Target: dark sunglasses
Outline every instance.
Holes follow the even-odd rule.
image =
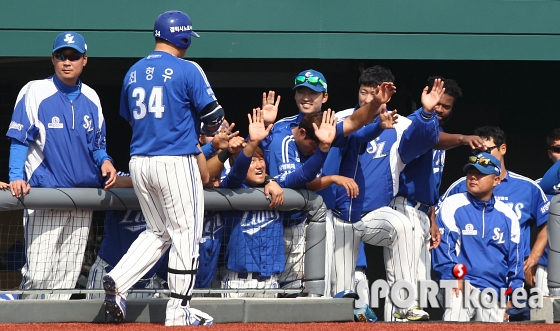
[[[309,83],[314,85],[321,84],[326,91],[327,89],[327,85],[320,77],[314,76],[309,77],[303,76],[297,76],[295,80],[295,84],[301,84],[305,82],[306,81],[310,82]]]
[[[495,146],[489,147],[484,151],[479,149],[475,149],[473,150],[473,154],[477,155],[483,152],[490,153],[494,149],[499,147],[496,144]]]
[[[58,53],[54,53],[54,57],[58,60],[63,61],[69,60],[70,61],[76,61],[80,59],[85,55],[80,53],[75,52],[69,53],[60,53],[56,52]]]
[[[548,148],[550,149],[549,150],[553,152],[554,153],[560,153],[560,146],[552,146]]]
[[[485,167],[486,167],[489,165],[493,165],[495,166],[490,159],[484,157],[470,156],[469,159],[469,163],[473,164],[477,163]]]

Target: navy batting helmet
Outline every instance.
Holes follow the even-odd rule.
[[[192,22],[188,15],[180,11],[173,10],[162,13],[156,20],[154,26],[154,36],[168,41],[180,49],[187,49],[191,43],[191,37],[193,36],[198,38],[200,36],[192,30]]]

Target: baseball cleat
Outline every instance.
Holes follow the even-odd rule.
[[[104,301],[104,305],[106,313],[112,316],[116,322],[120,322],[124,321],[126,314],[126,301],[123,297],[116,293],[116,285],[113,279],[107,274],[103,279],[103,286],[106,293]]]
[[[186,314],[186,325],[195,326],[209,326],[214,325],[214,321],[212,317],[206,313],[203,312],[195,308],[190,307],[186,309],[185,308]]]
[[[354,309],[354,320],[357,322],[368,322],[372,323],[377,321],[378,319],[377,317],[371,308],[366,303],[366,305],[360,308],[358,308]]]
[[[399,313],[395,312],[393,316],[398,319],[405,319],[409,321],[425,321],[429,320],[429,314],[425,311],[421,309],[417,306],[412,306],[414,307],[409,308],[404,316]]]

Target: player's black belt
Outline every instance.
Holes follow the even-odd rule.
[[[419,210],[427,214],[429,214],[431,207],[431,206],[415,201],[414,200],[406,199],[407,201],[407,205]]]
[[[261,281],[265,281],[270,279],[272,277],[270,276],[260,276],[262,275],[258,272],[246,273],[248,272],[239,272],[238,274],[238,278],[241,279],[248,279],[249,274],[251,274],[251,278],[260,282]]]

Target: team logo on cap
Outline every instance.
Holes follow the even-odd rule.
[[[74,38],[75,37],[71,34],[69,33],[65,35],[65,39],[63,41],[67,43],[68,44],[70,44],[75,43]]]

